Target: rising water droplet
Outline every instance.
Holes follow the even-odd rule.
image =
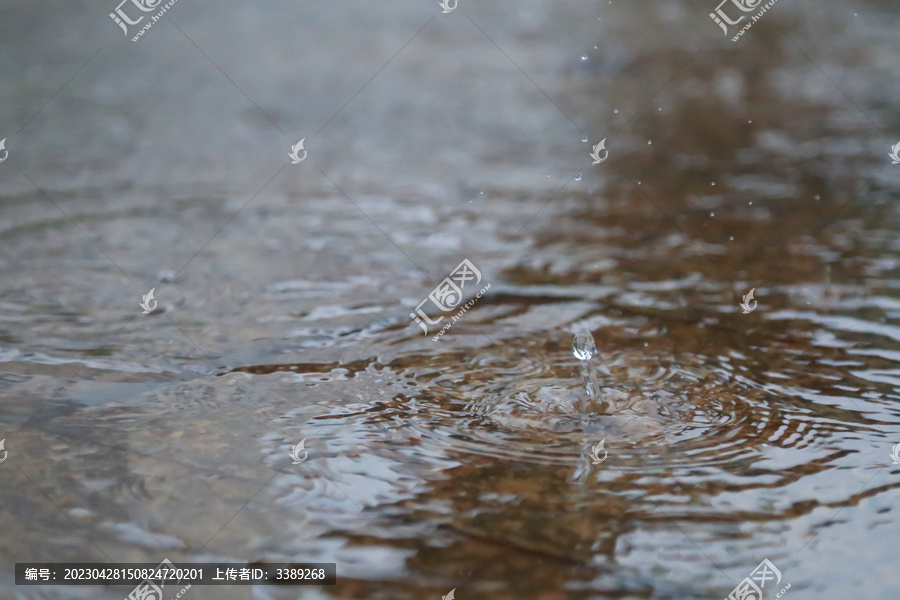
[[[734,241],[734,236],[730,236],[730,241]]]
[[[711,185],[714,186],[716,185],[715,182],[711,182]]]
[[[588,60],[588,56],[586,55],[582,55],[581,58],[582,61],[586,61]]]
[[[714,217],[715,215],[715,213],[714,212],[710,212],[710,217]]]
[[[647,144],[650,145],[652,145],[652,140],[648,140]]]
[[[598,46],[596,45],[592,47],[594,48],[593,49],[597,50],[598,48]]]
[[[618,114],[619,110],[617,108],[612,111],[616,114]]]
[[[590,331],[586,329],[581,329],[575,336],[572,345],[573,355],[580,360],[585,361],[590,359],[596,351],[595,343],[592,335]]]
[[[575,181],[581,181],[582,179],[582,175],[583,174],[579,173],[575,176]]]

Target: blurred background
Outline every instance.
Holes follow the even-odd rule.
[[[0,434],[9,457],[0,464],[0,599],[124,599],[129,588],[15,586],[15,562],[335,562],[339,583],[326,587],[191,587],[183,599],[440,598],[454,588],[456,599],[722,599],[767,558],[783,576],[762,595],[807,598],[895,599],[898,477],[890,451],[900,440],[900,216],[894,203],[900,171],[888,154],[900,140],[897,5],[886,1],[780,0],[735,43],[709,18],[718,1],[462,1],[446,15],[436,0],[257,2],[179,0],[134,43],[109,17],[118,1],[0,1],[0,134],[10,155],[0,166]],[[423,334],[409,314],[465,258],[492,287],[438,342]],[[613,416],[570,404],[584,395],[584,368],[624,398]],[[571,354],[572,335],[583,327],[593,332],[598,353],[583,365]],[[586,453],[603,439],[609,459],[592,465]],[[294,466],[288,452],[303,439],[309,459]],[[602,139],[610,156],[597,166],[588,154]],[[308,157],[295,165],[287,154],[302,138]],[[145,315],[139,304],[152,287],[159,308]],[[758,307],[745,315],[738,303],[753,288]]]

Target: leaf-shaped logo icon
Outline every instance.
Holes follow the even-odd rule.
[[[605,448],[605,438],[592,448],[592,451],[589,455],[591,459],[593,464],[599,464],[606,460],[608,454]],[[604,452],[602,459],[599,455],[600,450]]]
[[[889,155],[892,159],[892,164],[900,164],[900,142],[892,147],[892,151]]]
[[[289,156],[292,160],[292,164],[298,164],[304,160],[307,156],[307,151],[304,150],[304,145],[305,138],[302,138],[296,145],[292,146]],[[299,151],[303,150],[303,157],[299,156]]]
[[[308,453],[305,449],[305,438],[292,448],[290,455],[293,461],[293,464],[299,464],[306,460]],[[300,456],[300,452],[304,452],[302,458]]]
[[[144,12],[148,12],[156,8],[161,4],[162,0],[132,0],[133,3]]]
[[[157,303],[154,299],[155,288],[152,288],[148,294],[142,296],[142,302],[140,305],[144,310],[144,314],[148,314],[153,311],[157,307]]]
[[[743,12],[748,12],[758,7],[762,0],[732,0]]]
[[[594,161],[593,163],[594,165],[599,164],[606,160],[608,156],[609,152],[605,148],[605,144],[606,138],[600,141],[600,142],[593,146],[593,151],[590,155]],[[606,152],[602,158],[599,155],[600,150]]]
[[[754,297],[755,288],[752,288],[747,294],[743,296],[743,301],[739,304],[743,310],[743,314],[748,314],[753,311],[757,307],[757,303]]]

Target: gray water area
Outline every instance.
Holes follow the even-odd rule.
[[[717,1],[501,2],[462,0],[446,14],[436,1],[252,2],[180,0],[135,43],[109,17],[117,2],[6,1],[0,9],[0,134],[10,155],[0,166],[0,435],[9,456],[0,465],[0,599],[122,599],[129,587],[15,586],[15,562],[334,562],[339,576],[336,586],[193,586],[181,598],[271,600],[352,598],[469,599],[723,599],[766,558],[782,576],[764,587],[764,600],[791,584],[783,598],[895,598],[900,470],[890,456],[900,437],[900,218],[896,205],[900,169],[887,154],[900,139],[897,4],[884,1],[780,0],[734,43],[710,18]],[[409,315],[466,258],[481,274],[463,293],[491,286],[436,342]],[[597,353],[582,362],[571,352],[574,334],[592,331]],[[603,139],[609,157],[596,166],[588,154]],[[307,157],[293,165],[287,153],[302,138]],[[158,306],[145,315],[138,303],[153,288]],[[586,399],[586,368],[599,386],[597,399]],[[752,288],[757,306],[745,315],[739,304]],[[302,439],[308,456],[300,465],[289,454]],[[588,458],[603,439],[603,462]]]

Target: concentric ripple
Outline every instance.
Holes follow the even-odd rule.
[[[817,428],[801,413],[772,402],[778,399],[760,383],[734,374],[729,362],[695,355],[653,355],[636,351],[605,352],[583,363],[574,358],[560,332],[557,342],[511,357],[494,349],[482,349],[477,356],[458,353],[441,355],[430,360],[407,356],[377,369],[380,393],[401,386],[388,403],[383,396],[360,412],[340,414],[343,418],[358,419],[377,427],[402,425],[393,433],[407,439],[410,446],[433,457],[461,452],[534,463],[582,466],[590,447],[604,439],[611,465],[643,472],[676,467],[695,468],[739,462],[763,452],[766,444],[791,446],[803,443]],[[592,401],[586,389],[587,367],[594,370],[600,389]],[[522,347],[537,348],[522,340]]]

